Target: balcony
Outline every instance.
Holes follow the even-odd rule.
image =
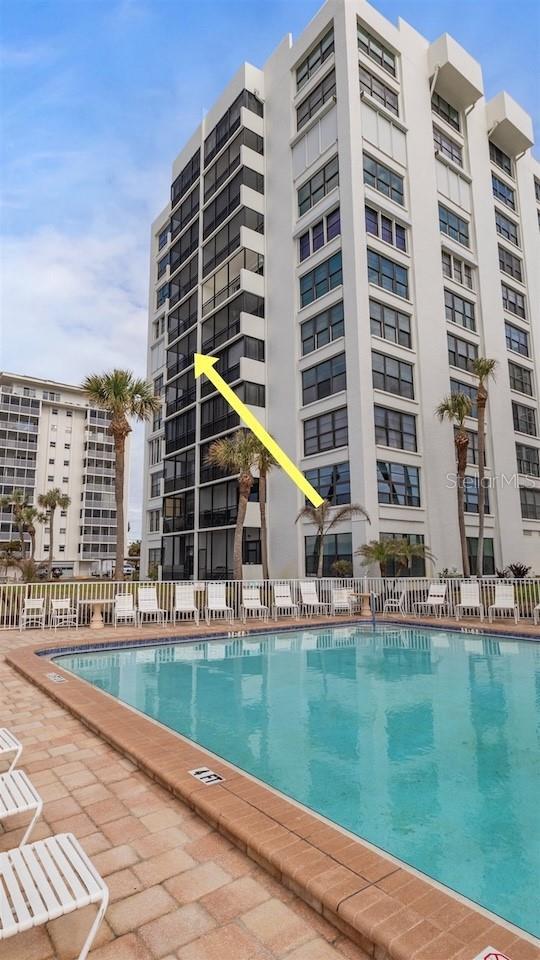
[[[486,110],[489,138],[497,146],[510,156],[514,158],[531,147],[534,141],[531,117],[503,90],[487,103]]]
[[[428,46],[428,59],[429,73],[431,81],[436,76],[434,90],[458,110],[463,110],[473,105],[483,94],[483,83],[481,67],[476,60],[448,34],[444,34]]]

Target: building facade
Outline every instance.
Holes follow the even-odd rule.
[[[474,358],[485,355],[498,361],[487,413],[485,573],[520,560],[540,572],[540,446],[538,396],[538,353],[540,345],[540,164],[532,157],[532,119],[504,92],[485,100],[481,66],[446,33],[432,44],[401,19],[395,27],[363,0],[328,0],[295,43],[287,36],[262,69],[244,64],[174,162],[170,200],[152,227],[148,370],[164,400],[163,413],[147,432],[143,566],[161,561],[164,578],[216,578],[230,575],[237,485],[205,462],[210,441],[238,427],[238,419],[208,382],[193,380],[194,351],[218,355],[218,369],[325,498],[337,505],[360,503],[372,519],[339,523],[324,540],[324,570],[343,559],[362,571],[355,550],[369,539],[404,537],[429,546],[437,562],[426,571],[461,568],[452,426],[438,422],[434,408],[450,391],[475,395]],[[286,475],[275,470],[270,477],[268,510],[271,574],[290,577],[314,572],[318,538],[309,522],[295,522],[303,500]],[[478,428],[475,407],[467,423],[470,441],[465,500],[469,556],[475,569],[478,522]],[[244,534],[245,576],[260,577],[260,520],[255,487]]]
[[[0,379],[0,496],[9,495],[15,490],[23,490],[28,504],[36,506],[38,496],[56,487],[72,501],[66,511],[56,510],[52,561],[64,576],[83,576],[92,573],[108,573],[113,569],[116,545],[116,514],[114,490],[115,463],[113,439],[108,429],[109,415],[91,406],[80,387],[2,372]],[[48,523],[36,523],[36,561],[49,560],[50,530]],[[0,544],[20,539],[9,508],[0,512]]]

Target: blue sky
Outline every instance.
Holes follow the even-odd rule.
[[[149,224],[167,200],[171,161],[244,58],[260,66],[287,31],[297,36],[321,4],[313,0],[118,0],[0,0],[2,146],[0,181],[2,247],[1,304],[3,327],[2,368],[76,383],[87,373],[122,363],[144,374]],[[540,125],[540,2],[530,0],[378,0],[374,5],[392,22],[400,16],[432,40],[447,30],[482,63],[487,97],[504,88],[534,116],[537,142]],[[132,530],[137,531],[141,476],[141,433],[135,441],[130,502]]]

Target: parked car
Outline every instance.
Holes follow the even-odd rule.
[[[135,566],[129,563],[124,563],[123,571],[124,575],[131,575],[136,572],[134,571],[136,570]]]

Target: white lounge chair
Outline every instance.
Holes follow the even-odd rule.
[[[0,775],[0,821],[16,815],[31,812],[33,816],[21,841],[21,845],[25,843],[42,811],[43,805],[42,799],[24,771],[17,769]]]
[[[325,612],[328,616],[330,605],[319,600],[314,581],[301,581],[299,584],[301,599],[300,608],[307,616],[312,616],[314,612]]]
[[[519,617],[518,606],[515,601],[514,585],[510,584],[495,584],[495,598],[494,603],[488,606],[489,623],[493,623],[493,614],[502,613],[513,615],[515,623],[518,623]]]
[[[447,588],[447,584],[431,584],[429,588],[427,599],[423,601],[415,602],[413,607],[415,614],[423,610],[427,613],[431,609],[439,618],[447,606],[446,596]]]
[[[66,626],[78,627],[78,620],[76,610],[72,607],[70,597],[55,599],[51,600],[50,620],[50,624],[55,630],[59,627]]]
[[[534,607],[533,612],[533,621],[535,625],[538,625],[540,620],[540,603]]]
[[[21,629],[26,629],[30,626],[36,626],[44,628],[45,624],[45,600],[42,598],[25,598],[23,610],[20,617],[20,625]]]
[[[268,622],[269,614],[269,608],[261,603],[260,594],[260,588],[256,585],[242,585],[242,603],[240,609],[241,618],[246,624],[246,617],[251,616],[261,618]]]
[[[353,599],[350,590],[342,587],[335,587],[331,586],[331,596],[330,611],[332,616],[333,616],[340,612],[344,612],[350,615],[353,613]]]
[[[195,600],[195,592],[192,584],[177,584],[175,587],[175,601],[173,615],[173,619],[192,617],[198,626],[200,619],[199,610]]]
[[[299,609],[298,605],[292,601],[290,585],[286,583],[282,583],[273,585],[274,601],[272,605],[272,613],[274,620],[278,620],[278,614],[288,615],[298,617]]]
[[[138,594],[138,618],[140,627],[145,617],[163,625],[166,621],[167,615],[167,611],[159,607],[156,587],[152,588],[140,588]]]
[[[98,911],[77,960],[86,960],[108,905],[109,893],[106,885],[73,834],[60,834],[0,853],[0,892],[9,891],[9,896],[2,895],[0,914],[0,941],[92,904],[98,905]]]
[[[133,596],[130,592],[129,594],[115,594],[113,617],[115,629],[119,623],[137,623],[137,609],[134,604],[134,600]]]
[[[404,588],[394,592],[384,601],[383,608],[383,613],[392,612],[398,612],[404,617],[406,613],[406,596],[407,592]]]
[[[234,615],[234,609],[227,604],[226,593],[226,587],[224,583],[218,582],[216,583],[208,583],[207,588],[207,601],[204,610],[206,623],[209,624],[211,618],[222,616],[226,620],[232,624]]]
[[[4,757],[14,752],[14,756],[7,771],[5,772],[11,772],[16,765],[22,753],[23,747],[19,740],[6,728],[0,728],[0,757]]]
[[[480,597],[480,590],[479,583],[475,582],[462,582],[460,585],[460,602],[455,606],[456,616],[456,620],[459,620],[464,610],[471,611],[478,611],[482,622],[484,618],[484,607]]]

